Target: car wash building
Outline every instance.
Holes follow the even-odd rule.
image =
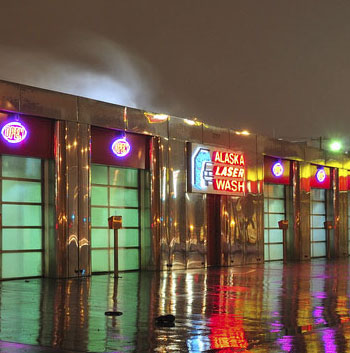
[[[115,260],[119,271],[184,269],[243,264],[277,260],[300,261],[318,257],[336,258],[349,255],[349,230],[350,226],[349,179],[350,161],[346,155],[332,153],[319,149],[244,132],[210,126],[196,121],[148,112],[8,82],[0,81],[0,278],[4,279],[45,276],[59,278],[76,277],[113,271]],[[122,227],[118,231],[116,248],[114,241],[114,230],[109,228],[108,218],[121,215]]]

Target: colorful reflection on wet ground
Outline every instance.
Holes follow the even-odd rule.
[[[0,282],[0,340],[17,343],[0,342],[0,352],[52,352],[52,348],[60,351],[103,352],[307,352],[350,352],[350,276],[348,259],[328,262],[322,259],[309,262],[283,265],[279,262],[218,269],[160,272],[137,272],[123,273],[117,281],[110,275],[103,275],[77,280],[66,280],[36,279]],[[169,313],[176,315],[175,326],[157,326],[154,320],[157,316]],[[123,316],[107,317],[104,313],[113,310],[123,311]]]

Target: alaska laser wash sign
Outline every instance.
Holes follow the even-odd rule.
[[[201,145],[195,144],[189,144],[189,167],[190,171],[189,176],[189,191],[194,192],[214,194],[222,194],[234,196],[244,196],[246,187],[245,182],[245,159],[243,153],[230,151]]]

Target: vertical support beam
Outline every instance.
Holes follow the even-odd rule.
[[[78,229],[79,255],[79,271],[81,275],[91,275],[91,226],[89,221],[90,217],[91,173],[90,174],[91,166],[91,128],[89,125],[80,123],[78,126],[78,173]]]
[[[57,121],[55,127],[55,136],[54,140],[55,146],[55,164],[56,186],[55,188],[56,192],[55,196],[56,214],[56,236],[50,247],[50,258],[54,260],[51,268],[50,275],[59,278],[63,278],[68,276],[68,251],[67,246],[68,242],[67,221],[67,199],[66,190],[67,184],[66,161],[66,137],[67,123],[64,121]]]
[[[160,213],[161,205],[161,178],[160,161],[159,163],[160,155],[160,138],[153,137],[151,141],[150,152],[150,170],[151,190],[150,194],[151,200],[151,252],[150,269],[159,270],[160,268],[160,245],[161,223],[161,217]]]
[[[66,122],[66,169],[67,179],[66,190],[67,200],[66,198],[67,206],[67,223],[68,227],[67,232],[68,237],[67,241],[68,259],[67,277],[74,277],[79,275],[79,247],[78,224],[79,211],[78,210],[79,202],[78,204],[79,187],[78,183],[79,177],[78,152],[78,138],[79,130],[77,122]]]
[[[172,264],[170,254],[170,247],[169,222],[169,150],[169,143],[168,139],[162,138],[160,139],[159,158],[160,184],[160,219],[159,217],[160,225],[160,269],[164,270],[171,268]]]
[[[88,126],[74,122],[62,121],[57,121],[55,129],[55,141],[56,203],[56,236],[54,244],[50,248],[53,253],[52,255],[55,260],[52,271],[50,271],[51,275],[58,278],[75,277],[85,274],[91,274],[90,263],[90,242],[89,217],[89,202],[90,136],[90,130]]]
[[[292,173],[293,177],[292,188],[292,210],[294,211],[293,216],[293,222],[289,228],[293,230],[294,235],[292,238],[292,243],[290,244],[291,254],[291,259],[298,261],[302,258],[300,257],[301,251],[301,235],[300,222],[301,218],[300,209],[300,191],[301,187],[300,176],[300,166],[299,162],[293,161],[292,164]]]
[[[327,220],[332,221],[333,225],[333,230],[330,231],[330,257],[335,258],[339,257],[340,251],[339,244],[340,246],[339,238],[340,234],[339,223],[339,170],[336,168],[331,169],[332,186],[331,199],[327,206],[330,207],[330,210],[327,210]]]
[[[297,260],[306,260],[310,259],[311,255],[310,225],[310,193],[311,189],[310,184],[310,166],[308,163],[300,162],[299,169],[299,177],[295,181],[299,186],[295,188],[295,205],[299,210],[299,216],[295,222],[298,227],[298,240],[296,237],[297,247],[295,255]]]

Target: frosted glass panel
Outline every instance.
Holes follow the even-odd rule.
[[[117,188],[113,187],[111,188],[110,189],[110,206],[129,207],[138,207],[138,190],[136,189],[131,189]]]
[[[41,179],[41,159],[13,156],[2,155],[2,176],[5,177],[23,178],[34,179]]]
[[[139,214],[138,209],[111,209],[110,212],[111,217],[113,215],[122,216],[122,221],[123,227],[138,227],[139,223]]]
[[[270,241],[271,243],[276,242],[283,242],[283,231],[279,229],[273,230],[270,229],[269,231],[270,237]]]
[[[108,167],[106,166],[99,166],[101,165],[92,164],[91,169],[91,180],[92,184],[103,184],[107,185],[108,183]]]
[[[3,250],[27,250],[42,249],[42,229],[10,229],[2,228],[2,244]]]
[[[325,190],[323,189],[311,189],[311,200],[314,200],[325,201]]]
[[[284,219],[284,214],[269,214],[269,228],[277,228],[279,227],[278,224],[279,221]]]
[[[110,167],[110,185],[121,186],[138,187],[138,169],[118,168]]]
[[[92,267],[92,271],[95,272],[101,272],[110,271],[109,266],[109,261],[108,250],[92,250],[91,252],[92,260],[91,258]]]
[[[91,195],[91,204],[94,205],[107,206],[108,204],[108,187],[92,186]]]
[[[283,245],[281,244],[271,244],[273,245],[269,245],[270,249],[270,260],[282,260],[283,258]]]
[[[311,216],[311,228],[324,228],[324,222],[326,221],[325,216]]]
[[[92,228],[91,233],[91,246],[94,248],[101,247],[105,248],[109,247],[108,236],[109,238],[109,229],[100,229]]]
[[[326,239],[326,230],[324,229],[312,229],[312,241],[325,241]]]
[[[317,202],[315,201],[311,203],[311,213],[314,214],[326,214],[325,207],[325,203],[323,202]]]
[[[270,191],[270,197],[277,198],[284,198],[284,185],[271,185],[272,187]]]
[[[284,208],[285,210],[284,204],[284,200],[274,199],[270,199],[269,202],[269,212],[283,213],[284,215]]]
[[[34,276],[42,276],[41,264],[41,260],[42,256],[41,252],[33,252],[31,253],[2,253],[2,268],[3,278],[27,277]]]
[[[3,218],[3,226],[42,226],[42,215],[41,206],[31,205],[10,205],[2,204]]]
[[[312,243],[312,257],[325,257],[326,255],[326,243],[324,242],[320,242],[322,243]]]
[[[268,200],[266,197],[264,200],[264,212],[268,212]]]
[[[265,213],[264,216],[264,226],[265,228],[269,228],[269,220],[268,215],[269,217],[268,213]]]
[[[29,182],[13,180],[2,180],[2,201],[7,202],[26,202],[41,203],[41,182]]]
[[[139,234],[138,229],[122,229],[118,231],[118,237],[119,244],[118,242],[119,247],[135,247],[139,246]]]
[[[103,208],[91,207],[91,223],[92,227],[108,227],[108,208]]]
[[[136,249],[119,249],[118,254],[118,264],[119,270],[123,271],[124,270],[134,270],[139,268],[139,257],[138,250]]]
[[[264,243],[269,243],[269,230],[265,229],[264,230]]]
[[[269,245],[265,245],[264,248],[264,259],[265,261],[269,261],[270,260],[269,253]]]

